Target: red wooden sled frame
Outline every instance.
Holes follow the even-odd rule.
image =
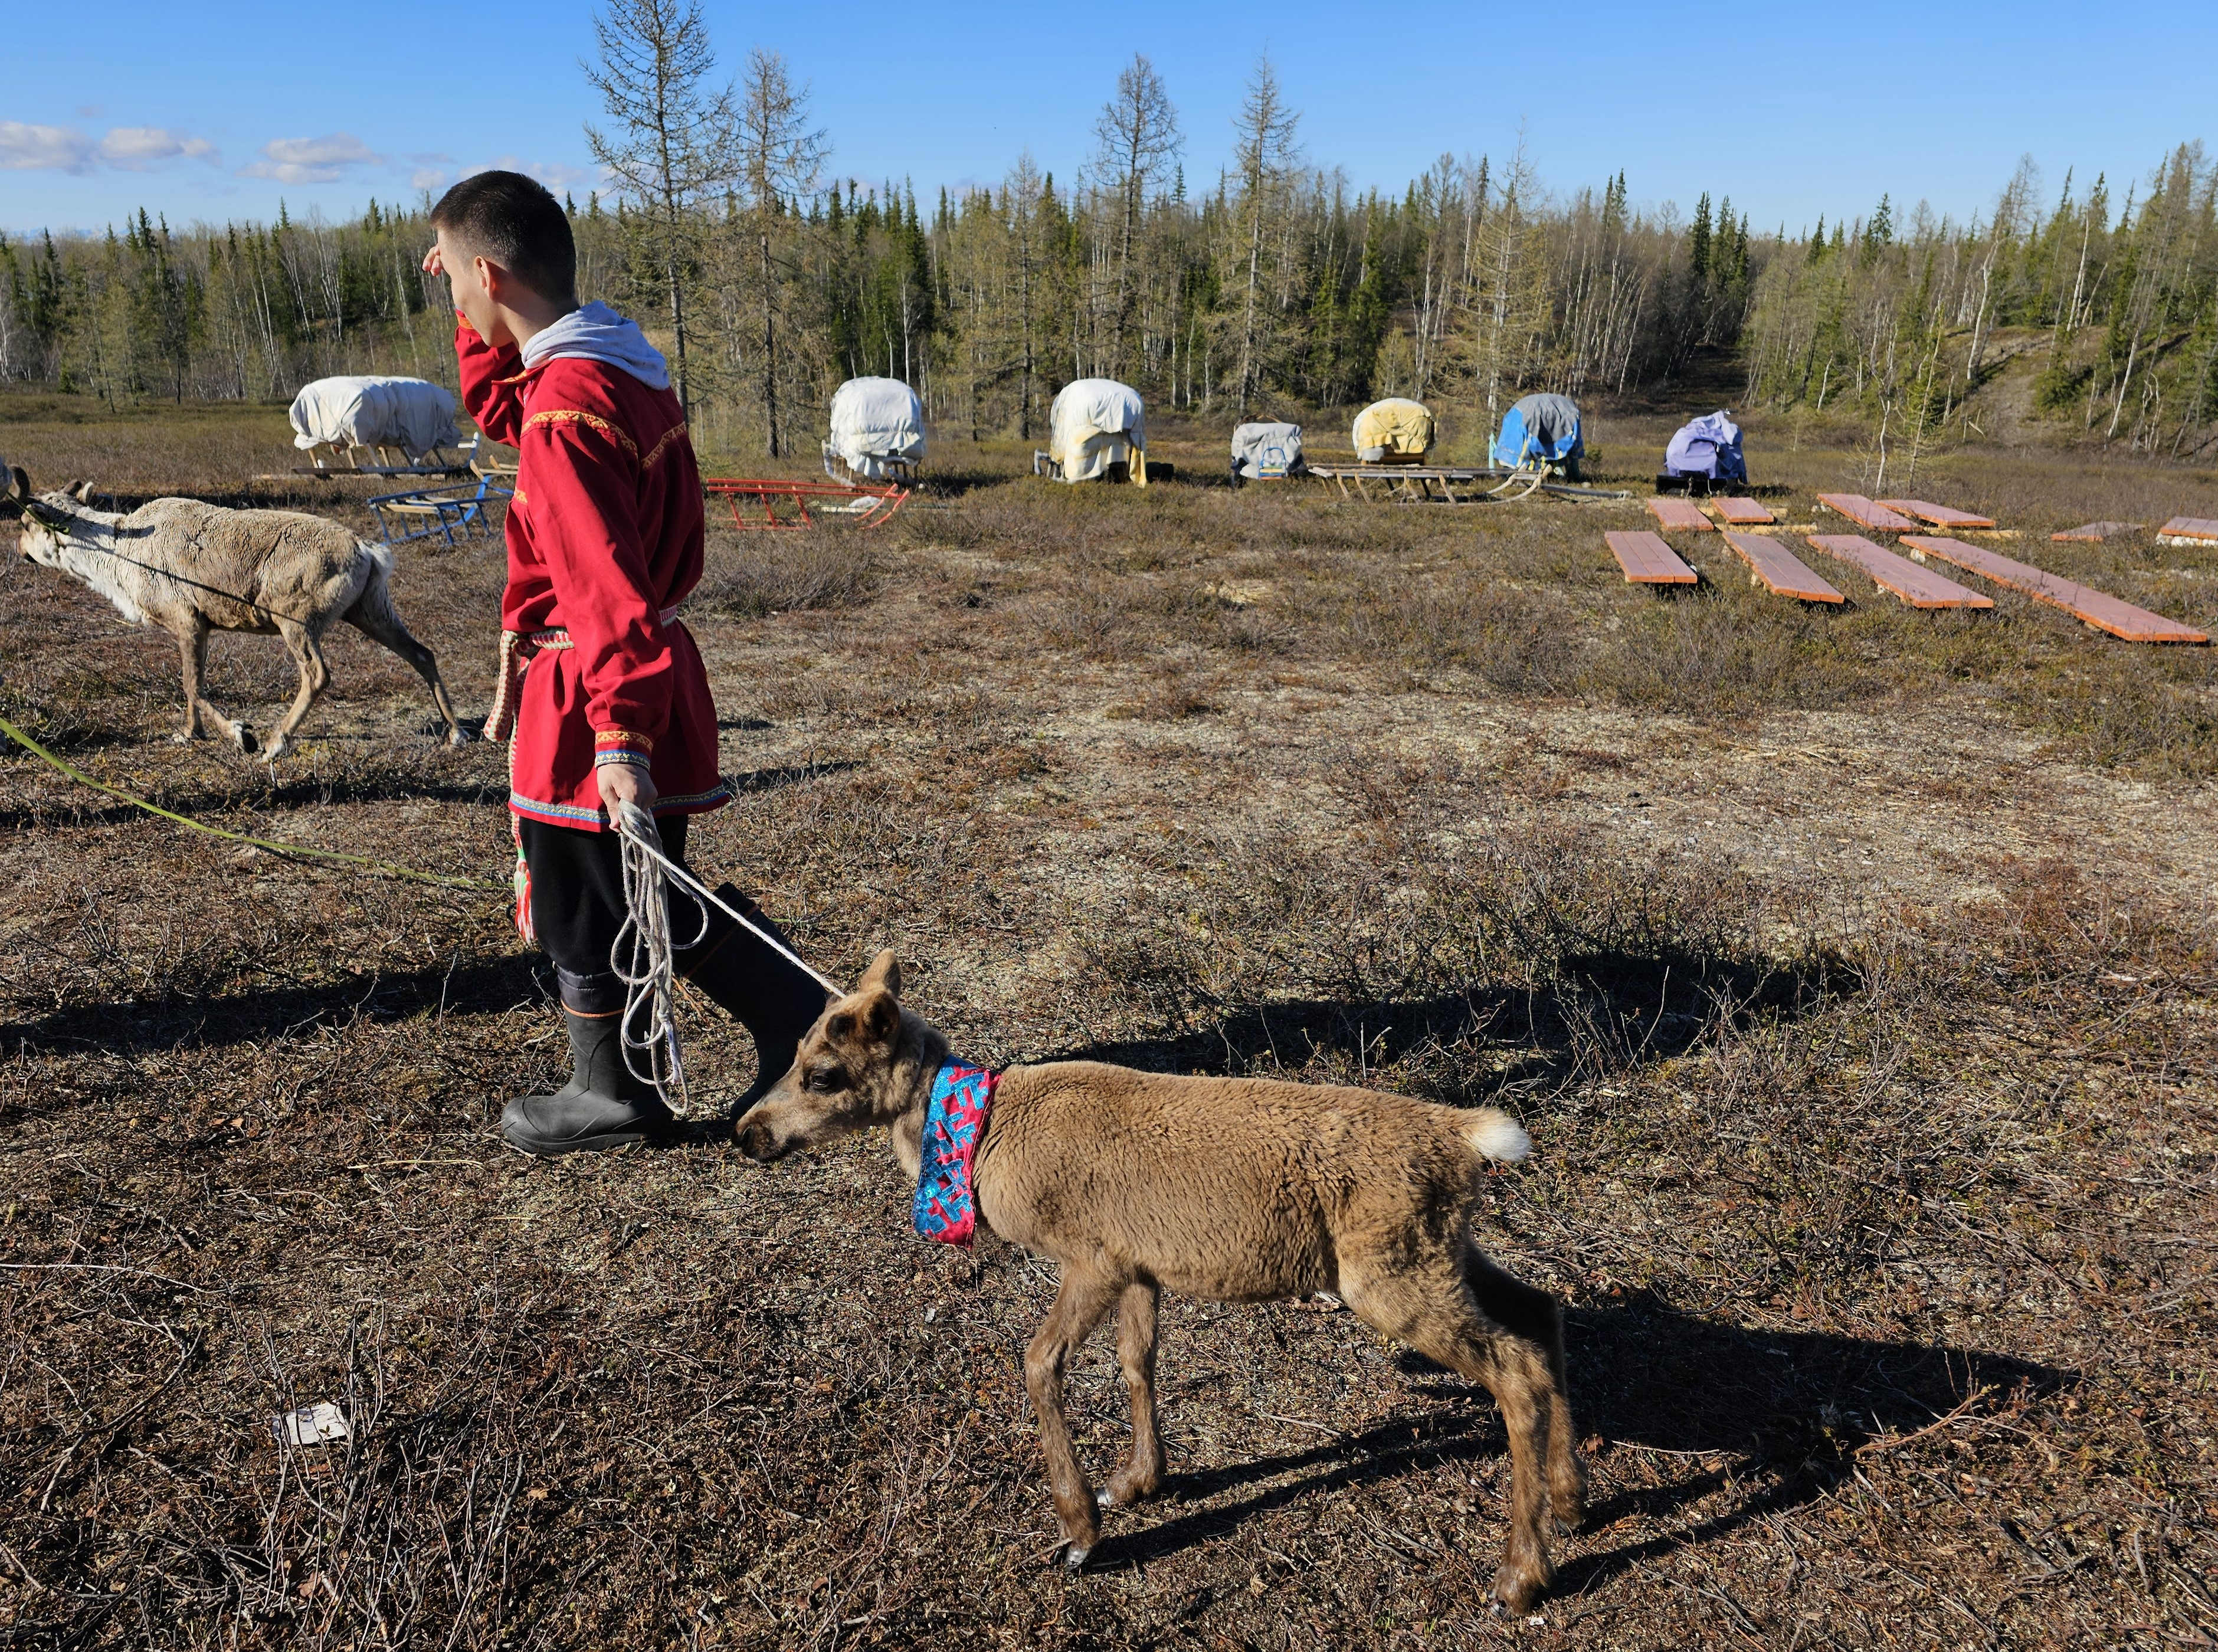
[[[734,527],[745,530],[808,529],[817,524],[809,508],[811,499],[823,505],[867,499],[874,502],[865,509],[840,510],[838,514],[863,529],[875,529],[891,517],[912,491],[896,483],[853,483],[808,480],[717,478],[703,481],[706,495],[728,498]],[[761,519],[742,515],[743,503],[750,501],[760,505]],[[793,514],[781,517],[778,510],[781,503],[790,506]]]

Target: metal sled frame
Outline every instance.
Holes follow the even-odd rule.
[[[716,478],[703,480],[703,491],[709,497],[727,498],[734,526],[741,530],[801,529],[817,526],[818,517],[809,510],[810,502],[834,518],[843,517],[866,529],[879,527],[896,512],[913,490],[896,482],[848,482],[810,480]],[[742,507],[750,504],[760,507],[759,518]]]
[[[466,538],[479,531],[492,535],[493,511],[512,498],[517,467],[482,462],[479,457],[485,439],[480,435],[465,449],[462,473],[471,480],[375,496],[365,501],[377,521],[384,543],[396,546],[438,535],[452,548],[457,528]]]

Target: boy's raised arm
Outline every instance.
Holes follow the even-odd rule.
[[[517,446],[524,418],[523,386],[516,381],[524,370],[520,353],[513,344],[497,348],[488,343],[457,311],[455,340],[460,381],[465,408],[487,438],[507,446]]]

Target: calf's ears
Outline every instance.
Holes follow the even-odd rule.
[[[856,993],[860,993],[881,991],[894,998],[898,998],[901,983],[900,968],[895,952],[887,948],[877,954],[857,985]]]
[[[72,497],[79,503],[89,505],[92,504],[98,491],[90,480],[78,484],[71,490]]]
[[[9,504],[20,508],[30,498],[30,485],[28,473],[22,467],[16,466],[9,470],[6,478],[9,486],[0,498]]]

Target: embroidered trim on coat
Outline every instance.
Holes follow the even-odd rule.
[[[512,789],[508,806],[512,812],[559,825],[583,826],[598,830],[604,821],[603,809],[554,803],[528,798]],[[649,812],[658,816],[669,813],[697,812],[728,804],[732,795],[729,786],[720,781],[715,788],[703,793],[659,796]]]
[[[634,438],[620,426],[601,417],[579,410],[556,409],[532,412],[525,420],[524,429],[528,431],[532,426],[543,424],[581,423],[616,438],[637,462],[640,458],[640,451]]]

